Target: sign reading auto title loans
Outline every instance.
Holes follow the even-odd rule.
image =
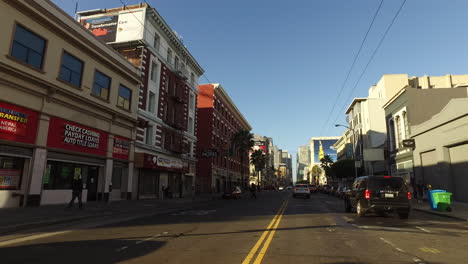
[[[100,140],[100,133],[83,128],[73,125],[69,124],[65,124],[64,135],[64,140],[63,138],[64,143],[77,145],[92,148],[98,149]]]
[[[51,117],[49,125],[48,146],[51,147],[75,151],[104,156],[106,153],[107,140],[108,136],[105,132],[72,122],[55,117]]]

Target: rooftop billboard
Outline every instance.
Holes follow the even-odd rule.
[[[338,139],[312,139],[313,151],[312,156],[313,154],[314,163],[321,163],[320,160],[322,158],[326,155],[329,155],[333,161],[334,162],[338,161],[337,160],[337,153],[336,148],[332,146],[337,142]]]

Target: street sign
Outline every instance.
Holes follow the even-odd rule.
[[[210,158],[213,157],[217,157],[218,155],[218,151],[215,149],[210,149],[203,151],[201,154],[202,157]]]

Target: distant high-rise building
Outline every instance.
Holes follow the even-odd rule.
[[[299,147],[296,159],[296,181],[303,180],[309,180],[306,172],[305,169],[307,166],[310,159],[310,151],[309,146],[305,145]]]

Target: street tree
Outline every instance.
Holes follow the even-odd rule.
[[[327,177],[333,177],[333,172],[331,168],[334,162],[333,161],[329,155],[325,155],[320,161],[321,162],[321,166],[324,170]]]
[[[264,154],[262,150],[258,149],[251,154],[250,161],[251,164],[254,165],[256,173],[258,173],[259,181],[260,184],[260,174],[262,170],[266,167],[266,163],[267,159],[266,155]]]
[[[238,156],[241,164],[241,177],[242,183],[245,187],[246,182],[244,178],[244,164],[245,158],[249,156],[248,155],[249,151],[253,149],[254,143],[253,138],[253,134],[246,130],[240,130],[232,136],[230,144],[230,154]]]

